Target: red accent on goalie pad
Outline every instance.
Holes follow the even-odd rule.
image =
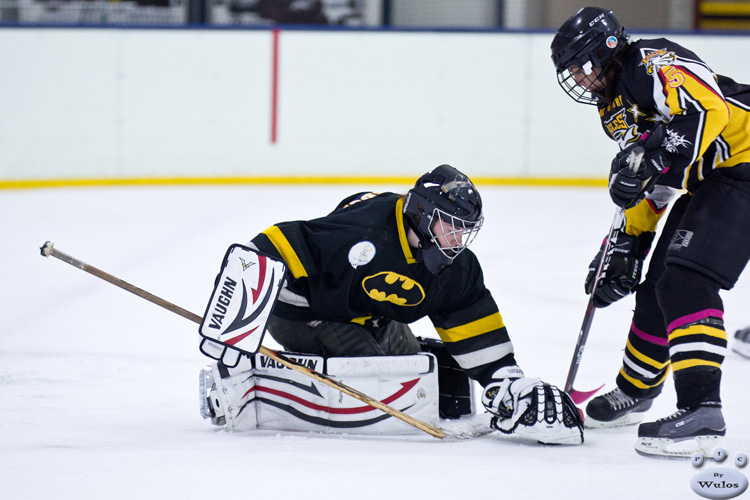
[[[358,407],[346,408],[335,408],[328,406],[318,405],[299,397],[286,392],[273,389],[266,387],[253,386],[241,397],[245,399],[252,391],[264,392],[278,396],[300,404],[308,408],[318,411],[322,411],[330,414],[349,415],[366,413],[372,411],[381,411],[371,406],[367,405]],[[381,402],[387,405],[397,400],[412,389],[420,380],[419,378],[408,382],[401,383],[402,389],[388,397],[384,398]]]
[[[419,431],[392,416],[348,396],[336,389],[281,364],[274,359],[259,353],[250,358],[242,357],[244,365],[238,368],[220,369],[215,365],[212,372],[218,387],[215,395],[221,399],[221,407],[225,409],[227,428],[236,431],[259,429],[385,435],[410,434]],[[331,358],[293,353],[281,353],[301,366],[335,378],[345,384],[422,421],[437,426],[439,391],[437,376],[437,364],[433,354],[355,358]]]

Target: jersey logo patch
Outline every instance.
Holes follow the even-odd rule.
[[[366,241],[361,241],[352,246],[348,254],[348,259],[352,267],[355,269],[370,262],[374,257],[376,253],[376,249],[373,243]]]
[[[364,278],[362,282],[363,288],[369,297],[376,301],[385,302],[390,302],[399,306],[416,306],[424,300],[425,296],[424,290],[420,284],[414,280],[394,272],[386,271]]]

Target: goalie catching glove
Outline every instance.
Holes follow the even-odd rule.
[[[518,366],[500,368],[493,375],[492,380],[485,388],[482,398],[482,402],[487,410],[493,414],[490,425],[500,432],[537,440],[543,444],[583,444],[583,423],[581,415],[569,395],[555,386],[543,382],[538,378],[526,378]]]

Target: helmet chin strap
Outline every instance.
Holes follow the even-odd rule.
[[[419,253],[425,265],[430,272],[435,275],[440,274],[444,268],[451,264],[453,259],[448,257],[442,252],[438,246],[431,242],[430,241],[427,245],[420,248]]]
[[[415,248],[414,256],[417,261],[423,262],[429,271],[433,274],[437,275],[453,261],[445,256],[437,245],[431,241],[427,240],[425,242],[421,242],[419,237],[413,229],[407,227],[407,241],[410,247]]]

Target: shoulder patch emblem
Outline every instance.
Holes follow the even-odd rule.
[[[361,241],[352,246],[348,254],[348,259],[353,268],[355,269],[370,262],[374,257],[376,253],[376,249],[373,243],[366,241]]]

